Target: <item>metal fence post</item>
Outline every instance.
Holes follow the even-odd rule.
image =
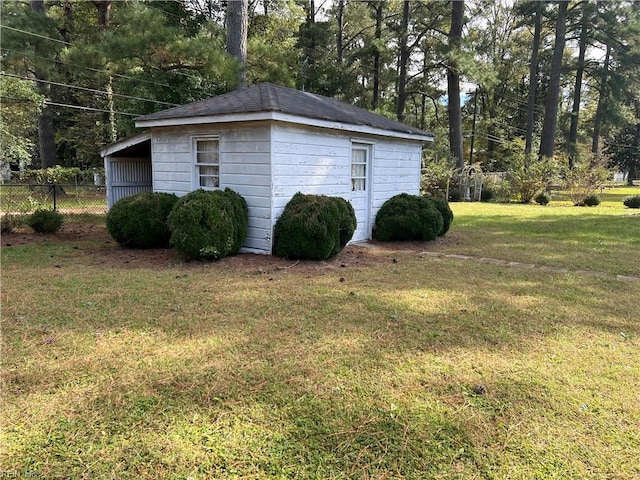
[[[56,193],[57,188],[55,187],[57,187],[56,183],[52,183],[53,193],[53,210],[56,211],[57,209],[57,191]]]

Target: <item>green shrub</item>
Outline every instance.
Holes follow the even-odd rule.
[[[483,188],[481,192],[481,201],[486,202],[487,202],[493,199],[495,195],[494,191],[488,188]]]
[[[228,188],[225,188],[224,193],[234,205],[234,216],[236,224],[234,245],[233,247],[234,253],[238,252],[242,246],[246,237],[248,229],[248,207],[245,199],[238,193]]]
[[[512,190],[512,196],[522,203],[530,203],[533,198],[548,185],[554,182],[560,172],[561,166],[559,162],[551,158],[545,157],[539,158],[534,155],[526,155],[523,153],[514,153],[508,173],[508,178],[509,184]]]
[[[537,204],[545,206],[546,205],[550,202],[550,198],[547,192],[542,192],[535,196],[534,200]]]
[[[563,175],[562,187],[576,206],[594,206],[600,203],[599,197],[596,203],[589,204],[586,202],[595,202],[597,197],[596,193],[611,177],[611,173],[591,156],[587,157],[580,157],[574,161],[574,165],[572,169],[566,168]]]
[[[623,203],[626,207],[636,209],[640,208],[640,195],[633,195],[635,196],[630,196],[624,199]]]
[[[453,212],[448,204],[445,199],[439,198],[431,198],[430,200],[434,207],[439,211],[443,218],[443,225],[437,235],[440,236],[444,236],[449,230],[454,218]]]
[[[454,202],[459,202],[462,200],[462,196],[459,190],[459,186],[453,185],[450,187],[449,194],[449,201]]]
[[[600,204],[600,199],[597,195],[593,194],[587,196],[580,202],[576,205],[583,206],[596,206]]]
[[[357,220],[352,206],[343,198],[296,193],[289,202],[275,224],[273,253],[277,256],[292,259],[300,259],[321,260],[329,258],[340,252],[352,237],[357,225]]]
[[[4,234],[7,233],[12,233],[17,228],[23,224],[24,222],[22,215],[10,214],[4,214],[0,220],[0,233]]]
[[[339,239],[340,251],[344,248],[351,239],[357,227],[357,220],[354,209],[350,203],[342,198],[338,197],[330,197],[339,211]]]
[[[121,199],[112,206],[106,217],[106,226],[111,236],[121,245],[133,248],[151,248],[169,245],[170,232],[167,222],[168,215],[178,200],[177,196],[173,194],[154,192],[141,192]]]
[[[442,156],[437,158],[428,160],[423,160],[421,175],[421,194],[444,195],[451,180],[456,174],[455,163],[450,157]]]
[[[375,228],[376,238],[382,241],[405,240],[434,240],[444,228],[444,221],[443,216],[430,199],[404,193],[395,196],[386,201],[377,213],[375,221]]]
[[[171,232],[170,243],[186,256],[194,259],[215,260],[237,253],[240,249],[246,236],[248,221],[248,211],[246,203],[240,195],[230,189],[210,191],[199,189],[188,194],[178,200],[168,218],[168,224]]]
[[[55,233],[60,230],[64,222],[64,219],[62,215],[56,211],[50,210],[36,210],[33,214],[29,215],[26,220],[26,224],[38,233]]]

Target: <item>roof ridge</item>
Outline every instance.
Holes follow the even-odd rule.
[[[277,87],[273,84],[266,82],[257,85],[260,95],[260,102],[263,109],[270,111],[281,111],[282,109],[279,96],[278,97]]]

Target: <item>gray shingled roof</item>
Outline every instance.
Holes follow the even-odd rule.
[[[430,133],[389,119],[368,111],[328,97],[279,86],[268,83],[263,83],[255,86],[221,95],[197,102],[139,117],[136,121],[148,121],[234,114],[269,112],[278,112],[308,118],[331,121],[355,125],[362,125],[392,131],[424,136],[433,136]]]

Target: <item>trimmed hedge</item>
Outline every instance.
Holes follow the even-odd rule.
[[[443,218],[443,226],[440,230],[437,235],[440,236],[444,236],[449,230],[454,218],[454,214],[446,200],[442,198],[428,198],[432,203],[435,208],[439,211]]]
[[[289,202],[275,224],[273,254],[284,258],[295,259],[323,260],[334,256],[341,251],[351,239],[357,225],[357,220],[352,205],[342,198],[296,193]]]
[[[35,231],[39,233],[55,233],[60,230],[64,222],[64,218],[58,211],[38,209],[32,214],[28,216],[25,223]]]
[[[171,233],[170,243],[186,256],[194,259],[215,260],[237,253],[243,245],[247,233],[248,223],[248,208],[244,198],[228,188],[224,190],[207,191],[200,189],[192,192],[179,199],[168,218],[168,223]]]
[[[430,241],[435,240],[438,235],[446,233],[453,218],[453,213],[448,210],[446,214],[449,221],[445,227],[444,217],[439,209],[446,210],[443,203],[424,197],[404,193],[395,196],[386,201],[377,213],[375,221],[375,234],[377,239],[381,241],[408,240]]]
[[[168,215],[178,200],[177,196],[173,194],[156,192],[141,192],[121,199],[112,206],[106,217],[106,226],[111,236],[122,246],[134,248],[150,248],[168,246],[170,237],[170,232],[167,222]]]
[[[626,207],[634,209],[636,209],[640,208],[640,195],[634,195],[628,197],[624,199],[623,203]]]

